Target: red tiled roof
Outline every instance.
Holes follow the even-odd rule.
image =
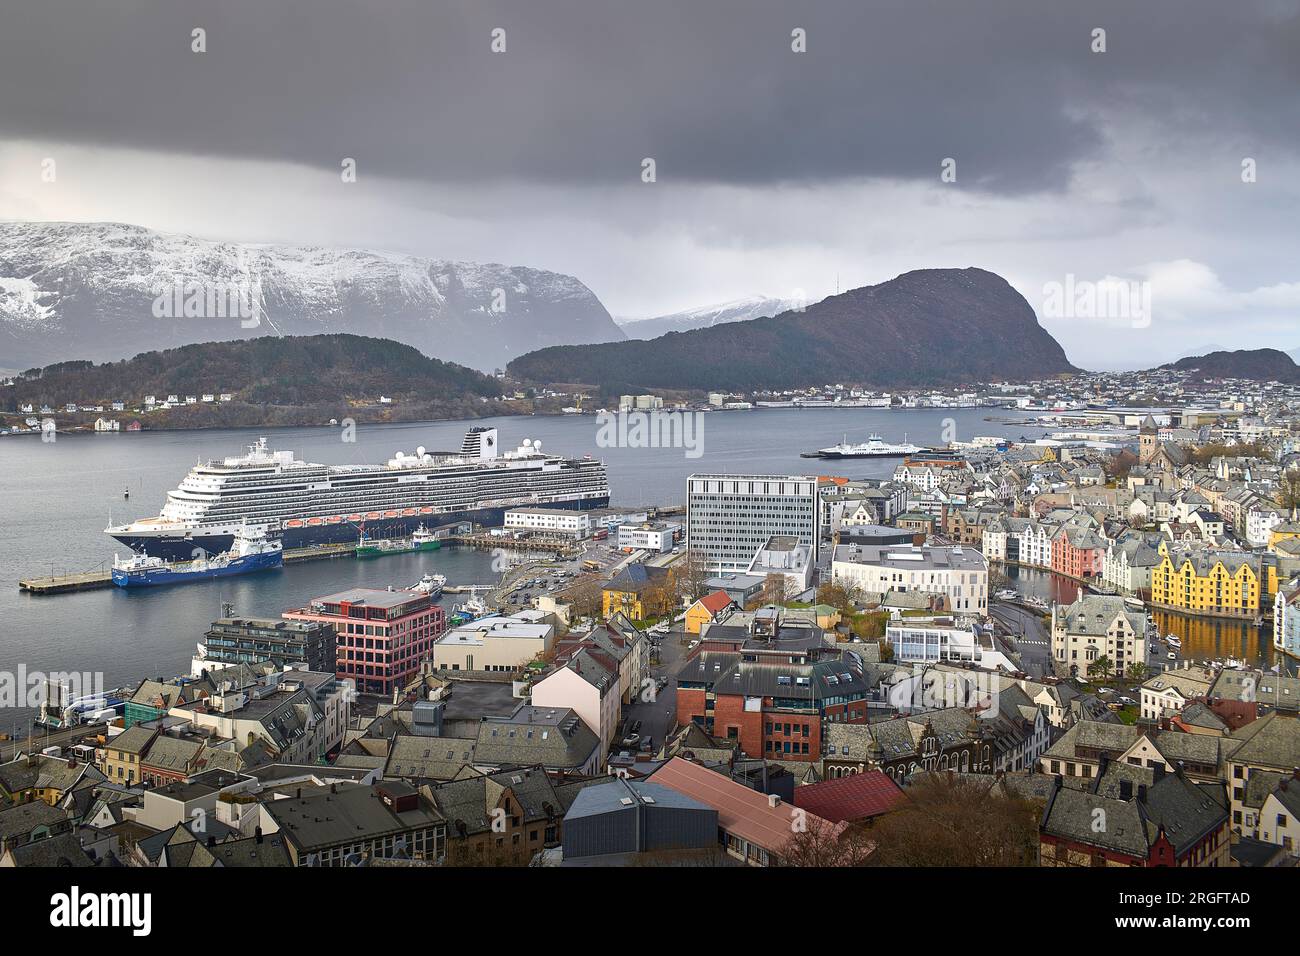
[[[825,819],[836,822],[857,821],[876,816],[893,809],[903,798],[903,792],[889,776],[878,770],[874,770],[796,787],[794,794],[795,805]]]
[[[699,603],[705,607],[712,615],[716,615],[732,603],[732,598],[724,591],[718,590],[714,592],[698,599]]]
[[[728,777],[680,757],[674,757],[649,778],[650,782],[663,785],[714,808],[718,813],[718,821],[720,828],[770,852],[779,852],[794,833],[792,807],[783,802],[771,807],[767,796],[732,780]],[[809,829],[824,826],[840,829],[810,811],[806,812],[805,822]]]

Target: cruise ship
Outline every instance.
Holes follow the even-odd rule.
[[[292,452],[268,450],[266,440],[260,439],[242,456],[196,465],[169,496],[159,516],[107,528],[105,532],[138,553],[173,559],[189,558],[197,547],[214,554],[228,550],[242,523],[256,524],[279,537],[286,549],[341,542],[356,543],[361,525],[373,537],[411,536],[419,527],[468,521],[501,525],[506,508],[530,506],[583,510],[604,507],[610,502],[605,463],[587,456],[577,459],[542,453],[541,444],[527,439],[513,451],[499,453],[497,428],[471,427],[459,452],[398,452],[386,463],[374,465],[324,465],[297,460]]]
[[[816,454],[820,458],[835,459],[878,457],[903,457],[926,450],[922,447],[910,443],[896,444],[886,443],[880,435],[870,435],[865,443],[847,444],[847,439],[839,444],[819,450]]]

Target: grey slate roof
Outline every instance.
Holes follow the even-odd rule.
[[[511,718],[485,718],[480,725],[475,747],[475,763],[487,766],[543,766],[550,770],[581,768],[599,747],[601,741],[581,720],[571,708],[547,708],[524,705]]]

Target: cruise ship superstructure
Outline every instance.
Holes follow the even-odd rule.
[[[525,441],[513,451],[499,454],[497,429],[478,426],[469,431],[459,452],[399,452],[386,463],[375,465],[325,465],[297,460],[292,452],[268,450],[265,438],[257,440],[244,455],[195,466],[171,493],[159,516],[105,529],[108,534],[137,552],[168,558],[189,558],[197,547],[214,553],[228,550],[241,524],[259,525],[280,536],[285,549],[337,542],[356,543],[360,527],[375,538],[411,535],[421,524],[430,527],[464,521],[500,525],[504,509],[523,506],[588,509],[609,505],[609,487],[605,463],[590,457],[570,458],[542,453],[540,442]]]

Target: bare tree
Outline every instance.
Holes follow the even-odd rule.
[[[689,602],[693,602],[707,592],[706,582],[711,577],[705,557],[689,547],[686,557],[678,562],[678,572],[675,579],[680,597]]]
[[[780,865],[794,867],[848,867],[865,865],[876,847],[864,828],[851,824],[841,826],[823,822],[817,825],[810,825],[802,831],[794,833],[780,851]]]
[[[1007,795],[992,777],[940,774],[922,776],[904,790],[907,800],[900,807],[877,819],[869,834],[877,848],[868,861],[873,866],[1036,866],[1037,862],[1039,808],[1028,801]]]
[[[1290,519],[1294,521],[1297,515],[1297,510],[1300,506],[1300,466],[1292,466],[1282,472],[1279,481],[1278,501],[1280,506],[1288,510]]]

